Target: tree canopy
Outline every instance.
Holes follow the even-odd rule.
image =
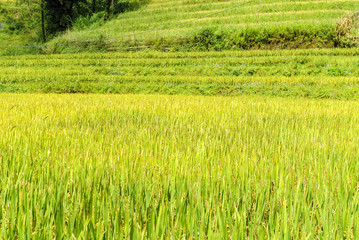
[[[44,2],[43,9],[45,17],[44,18],[46,29],[47,34],[51,35],[65,30],[72,26],[76,19],[80,16],[84,16],[89,15],[97,11],[100,11],[104,9],[103,2],[105,1],[97,0],[90,0],[92,1],[84,0],[43,0]]]
[[[106,21],[113,15],[129,10],[137,9],[145,0],[15,0],[20,10],[20,14],[16,13],[16,18],[9,16],[6,17],[7,28],[5,29],[13,33],[22,33],[31,31],[36,32],[36,41],[40,41],[45,42],[53,37],[77,24],[77,26],[85,27],[90,24],[99,20]],[[95,18],[94,14],[97,14]]]

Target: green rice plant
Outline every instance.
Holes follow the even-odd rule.
[[[0,99],[0,208],[0,238],[7,239],[25,238],[42,239],[60,238],[69,239],[119,239],[193,239],[260,239],[337,239],[358,237],[358,199],[357,182],[359,169],[358,158],[358,103],[354,101],[291,99],[260,97],[209,97],[142,95],[73,95],[1,94]]]

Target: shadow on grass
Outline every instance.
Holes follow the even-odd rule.
[[[113,12],[115,14],[119,14],[125,12],[131,11],[135,11],[139,9],[144,6],[148,5],[151,1],[152,0],[140,0],[136,1],[126,0],[127,1],[122,1],[117,3],[114,7]]]

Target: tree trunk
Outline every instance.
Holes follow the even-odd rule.
[[[115,6],[115,1],[113,0],[112,1],[111,5],[113,6],[111,6],[113,10]]]
[[[73,7],[74,3],[75,2],[71,1],[68,11],[68,15],[70,16],[70,20],[71,22],[70,23],[72,27],[74,20],[74,12]]]
[[[44,5],[44,0],[41,0],[41,18],[42,30],[42,34],[43,42],[46,42],[46,38],[45,25],[45,20]]]
[[[92,0],[92,13],[95,13],[96,11],[96,0]]]
[[[111,4],[111,0],[106,0],[106,11],[104,19],[106,22],[109,18]]]

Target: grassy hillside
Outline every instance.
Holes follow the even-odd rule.
[[[65,34],[51,43],[63,44],[98,39],[115,38],[101,42],[101,47],[109,50],[132,47],[139,48],[154,46],[161,48],[195,48],[203,50],[216,50],[236,48],[248,49],[253,48],[286,48],[309,47],[330,47],[348,44],[336,39],[336,26],[341,19],[359,9],[359,2],[355,0],[318,0],[292,1],[288,0],[252,1],[232,1],[224,0],[220,1],[180,0],[182,1],[153,0],[134,11],[127,12],[100,26],[97,24],[80,29],[69,31]],[[70,51],[74,51],[78,48],[95,48],[100,46],[88,42],[83,44],[75,44],[63,47]],[[165,29],[142,34],[142,31],[165,28]],[[139,35],[127,37],[123,36],[139,33]],[[227,9],[232,9],[218,14],[217,13]],[[49,52],[55,48],[49,48]]]
[[[359,36],[359,15],[352,17],[350,26],[346,25],[344,29],[338,29],[339,23],[348,16],[359,9],[359,1],[351,0],[310,0],[302,1],[278,0],[231,1],[225,0],[217,1],[183,0],[179,1],[159,0],[146,1],[129,0],[126,12],[113,16],[110,21],[104,22],[101,12],[91,17],[82,17],[75,22],[73,29],[54,39],[48,43],[46,47],[38,48],[0,49],[0,53],[11,54],[29,52],[61,53],[65,52],[120,50],[152,48],[164,50],[201,50],[262,49],[272,49],[350,47],[356,45],[355,36]],[[17,34],[10,34],[6,31],[0,31],[0,46],[36,45],[36,35],[39,30],[34,26],[26,26],[22,32]],[[27,12],[26,5],[17,6],[14,1],[0,0],[0,21],[10,20],[8,25]],[[33,17],[24,16],[29,19]]]
[[[0,63],[0,92],[35,92],[80,93],[161,93],[207,95],[238,95],[247,94],[298,97],[345,99],[358,99],[359,85],[359,63],[358,59],[359,49],[328,49],[314,50],[249,51],[199,52],[180,52],[168,53],[152,51],[146,51],[134,53],[104,53],[49,55],[37,56],[3,57]]]
[[[14,46],[23,45],[24,42],[22,40],[20,36],[10,34],[6,31],[7,27],[7,25],[6,21],[9,16],[15,16],[18,9],[13,1],[0,0],[0,22],[4,25],[4,29],[0,30],[0,46],[2,47],[7,46]],[[1,52],[1,47],[0,49]]]
[[[4,25],[4,29],[0,31],[0,54],[7,53],[18,52],[22,52],[21,49],[10,49],[13,47],[28,45],[32,45],[36,44],[37,38],[37,30],[38,26],[36,22],[34,21],[36,14],[30,10],[29,5],[33,3],[31,3],[18,5],[15,0],[0,0],[0,22]],[[6,47],[11,47],[7,50]]]

